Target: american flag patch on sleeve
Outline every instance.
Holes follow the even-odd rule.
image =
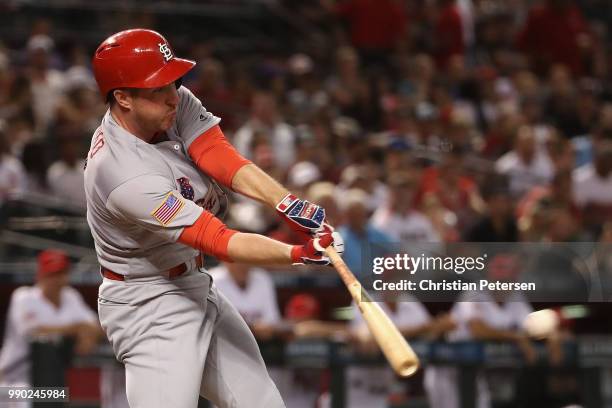
[[[164,200],[151,214],[154,218],[164,226],[171,222],[173,218],[177,215],[184,206],[184,202],[179,198],[171,192],[166,195]]]

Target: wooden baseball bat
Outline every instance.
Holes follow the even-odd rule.
[[[345,263],[332,246],[329,246],[325,251],[347,288],[368,326],[371,333],[385,356],[394,370],[399,376],[406,377],[413,375],[417,370],[419,366],[419,359],[404,337],[399,331],[395,325],[378,304],[372,301],[368,294]]]

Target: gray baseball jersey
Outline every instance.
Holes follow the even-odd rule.
[[[184,86],[178,89],[179,99],[176,122],[166,133],[168,140],[154,144],[148,143],[130,134],[116,123],[109,110],[104,117],[92,140],[85,172],[85,187],[87,199],[87,219],[94,238],[97,255],[101,265],[115,272],[130,278],[151,276],[194,258],[198,254],[196,250],[176,242],[184,227],[192,225],[204,210],[196,204],[204,205],[212,199],[211,181],[194,166],[187,154],[189,146],[198,136],[219,123],[220,119],[206,111],[199,100]]]
[[[180,87],[176,123],[165,133],[168,140],[153,144],[145,142],[124,130],[108,111],[93,137],[85,173],[88,219],[101,265],[127,278],[123,280],[105,279],[99,289],[98,309],[101,325],[118,359],[125,364],[127,397],[131,408],[164,408],[168,407],[197,408],[198,393],[222,408],[285,408],[280,395],[269,376],[253,335],[234,307],[217,291],[209,274],[195,266],[194,258],[198,251],[176,241],[184,228],[193,224],[206,208],[215,213],[220,206],[216,184],[198,170],[187,155],[188,147],[199,135],[219,123],[219,119],[206,111],[188,89]],[[188,270],[177,278],[166,280],[161,272],[182,263],[188,264]]]

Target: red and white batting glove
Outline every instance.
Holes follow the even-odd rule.
[[[292,194],[288,194],[277,204],[276,209],[293,230],[314,236],[318,232],[320,232],[325,220],[325,210],[319,205],[303,200]]]
[[[291,256],[294,265],[305,264],[330,265],[331,261],[325,254],[324,250],[332,244],[338,255],[342,255],[344,251],[344,242],[342,237],[338,232],[334,232],[332,228],[332,233],[323,233],[314,238],[310,239],[305,245],[297,245],[292,248]]]

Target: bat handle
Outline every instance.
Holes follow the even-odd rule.
[[[325,253],[330,259],[332,264],[336,269],[342,279],[347,287],[354,285],[358,281],[345,263],[341,257],[331,245],[325,249]]]

